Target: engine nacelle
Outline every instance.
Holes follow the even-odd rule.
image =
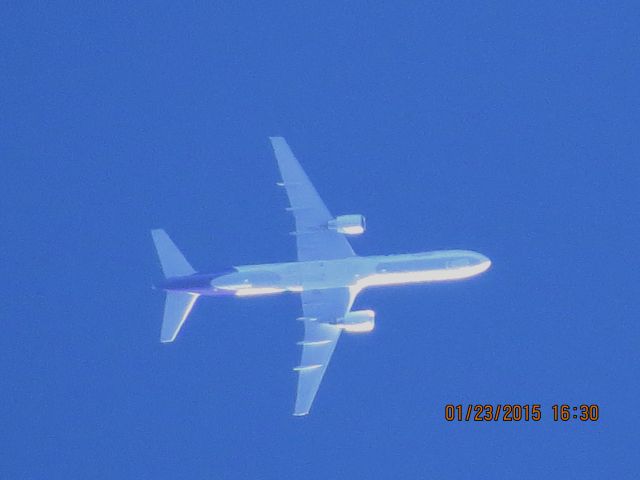
[[[328,228],[347,235],[359,235],[365,232],[366,226],[365,216],[357,214],[351,214],[349,215],[344,215],[338,216],[334,219],[328,222]]]
[[[370,332],[374,329],[375,323],[375,312],[371,310],[362,310],[358,311],[353,311],[349,312],[343,317],[335,321],[335,324],[340,328],[347,332],[354,333],[365,333]]]

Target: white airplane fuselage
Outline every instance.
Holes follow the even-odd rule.
[[[213,272],[197,272],[187,260],[163,229],[153,229],[151,233],[165,278],[157,287],[167,292],[160,336],[160,342],[169,343],[175,340],[197,299],[202,296],[252,297],[290,292],[300,293],[302,315],[298,318],[304,326],[304,337],[298,344],[301,348],[300,362],[294,369],[299,377],[293,415],[299,416],[308,414],[341,333],[370,333],[375,327],[375,312],[371,310],[352,310],[355,298],[364,289],[375,286],[400,285],[458,280],[473,277],[487,270],[492,263],[485,255],[469,250],[441,250],[410,254],[357,256],[347,237],[362,234],[366,229],[365,216],[354,213],[333,216],[326,206],[283,137],[271,137],[271,142],[281,175],[279,186],[285,188],[289,204],[285,209],[293,215],[295,228],[291,233],[295,238],[298,261],[236,266]]]
[[[224,296],[233,295],[239,297],[267,295],[288,292],[297,292],[347,287],[352,290],[354,296],[363,289],[372,286],[396,285],[464,279],[480,274],[490,267],[491,261],[485,256],[476,252],[465,250],[442,250],[413,254],[404,254],[380,256],[355,256],[343,259],[236,266],[222,272],[212,273],[198,273],[186,276],[167,278],[159,287],[169,291],[179,291],[208,296]]]

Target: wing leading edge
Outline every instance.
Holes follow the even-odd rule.
[[[338,289],[314,290],[302,292],[301,296],[304,315],[305,334],[303,342],[299,342],[302,346],[302,352],[300,365],[294,369],[299,373],[296,401],[294,415],[300,416],[308,414],[342,330],[331,322],[345,315],[350,309],[353,303],[354,297],[348,288],[336,288]]]

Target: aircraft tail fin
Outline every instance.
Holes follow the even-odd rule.
[[[183,292],[176,292],[168,291],[166,297],[164,314],[161,332],[161,342],[166,343],[173,342],[177,336],[181,328],[189,314],[199,295]]]
[[[173,242],[168,235],[163,229],[156,229],[151,231],[152,236],[162,268],[164,274],[167,278],[172,277],[188,275],[196,273],[180,251]]]
[[[187,292],[173,291],[167,291],[161,334],[161,342],[166,343],[174,341],[197,299],[199,295]],[[160,229],[151,230],[152,237],[154,242],[165,278],[190,275],[196,272],[183,255],[164,230]]]

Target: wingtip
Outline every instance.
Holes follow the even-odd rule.
[[[298,417],[306,416],[310,413],[308,411],[306,412],[295,412],[291,415]]]
[[[150,230],[151,235],[154,240],[159,237],[166,234],[165,230],[160,228],[156,228]]]

